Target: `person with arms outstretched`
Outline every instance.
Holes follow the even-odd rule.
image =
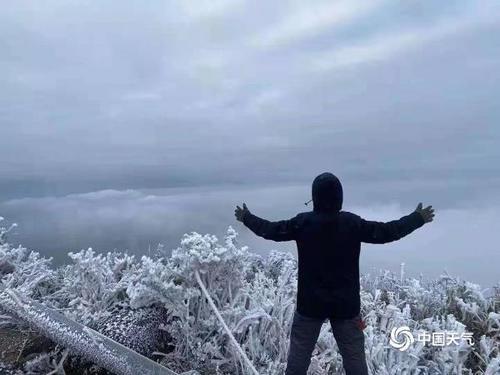
[[[368,375],[364,345],[364,323],[360,314],[360,296],[359,259],[361,243],[383,244],[401,239],[425,224],[433,221],[434,213],[432,206],[424,208],[420,202],[415,211],[397,220],[386,222],[368,221],[353,213],[342,210],[343,196],[343,189],[339,179],[331,173],[325,172],[315,178],[312,185],[313,211],[299,213],[291,219],[271,222],[252,214],[244,202],[242,207],[237,206],[235,212],[236,219],[242,223],[258,236],[275,241],[296,241],[298,253],[298,275],[297,298],[292,324],[286,371],[285,375],[306,375],[311,360],[311,356],[324,321],[329,318],[335,340],[338,345],[346,375]]]

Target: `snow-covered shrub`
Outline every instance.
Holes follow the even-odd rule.
[[[126,291],[128,284],[126,276],[135,265],[135,257],[117,252],[109,252],[104,255],[95,253],[91,248],[75,253],[69,253],[68,255],[73,263],[60,267],[57,271],[57,278],[60,285],[59,289],[46,298],[46,302],[50,306],[62,309],[70,317],[86,324],[100,315],[108,316],[114,307],[128,306],[128,298]]]
[[[251,336],[252,326],[262,319],[266,319],[266,313],[261,309],[252,311],[251,290],[253,283],[262,281],[262,274],[258,270],[259,262],[249,262],[245,247],[238,247],[236,241],[236,232],[230,227],[222,245],[215,236],[195,233],[185,235],[179,248],[174,250],[166,265],[171,272],[170,277],[163,281],[168,289],[174,289],[172,295],[177,297],[176,305],[167,307],[171,313],[171,320],[166,328],[175,342],[175,349],[169,358],[190,358],[190,363],[194,368],[207,373],[215,371],[225,371],[237,374],[241,373],[239,355],[229,341],[207,301],[200,293],[200,288],[193,272],[198,271],[200,278],[227,324],[231,329],[243,348],[250,351],[249,356],[253,357],[255,347],[254,340]],[[250,273],[254,277],[247,277]]]
[[[5,375],[23,375],[24,373],[22,371],[18,370],[13,366],[5,363],[0,360],[0,374]]]
[[[7,243],[7,236],[10,231],[11,231],[18,226],[17,225],[16,223],[11,224],[8,228],[3,226],[2,225],[1,223],[6,220],[1,216],[0,217],[0,245],[8,244]]]
[[[10,230],[2,227],[0,230],[0,263],[1,267],[0,274],[1,279],[4,286],[9,287],[16,288],[24,294],[36,299],[40,298],[55,289],[55,272],[51,267],[51,263],[52,257],[48,259],[40,256],[39,252],[29,251],[25,248],[20,246],[16,247],[12,247],[6,240],[7,234]]]

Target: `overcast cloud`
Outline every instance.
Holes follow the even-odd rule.
[[[406,1],[372,0],[251,2],[238,0],[186,1],[45,1],[1,2],[0,11],[0,215],[19,224],[13,239],[62,261],[66,252],[91,246],[100,251],[127,248],[139,253],[161,241],[173,249],[184,232],[196,231],[223,234],[230,223],[241,232],[241,240],[262,254],[273,248],[294,250],[293,244],[274,244],[255,238],[232,218],[234,205],[245,200],[253,211],[269,219],[281,219],[306,209],[302,203],[310,198],[310,183],[317,173],[330,170],[341,178],[347,191],[345,208],[379,221],[410,212],[420,200],[437,208],[435,223],[388,247],[366,247],[361,259],[364,270],[381,267],[395,269],[404,260],[409,272],[437,275],[445,268],[458,275],[488,285],[500,281],[500,275],[493,265],[500,262],[497,239],[500,198],[499,140],[500,132],[500,4],[496,1]]]

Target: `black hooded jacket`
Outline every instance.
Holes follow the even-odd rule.
[[[275,241],[296,241],[298,252],[298,274],[297,311],[306,316],[321,318],[342,319],[352,318],[360,313],[359,259],[361,242],[379,244],[395,241],[409,234],[424,224],[424,220],[418,212],[414,212],[397,220],[386,222],[367,221],[355,214],[342,210],[343,190],[339,179],[331,173],[323,173],[315,178],[312,185],[313,211],[300,213],[291,219],[271,222],[247,212],[243,219],[243,223],[258,236]]]

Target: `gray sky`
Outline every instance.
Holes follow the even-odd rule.
[[[295,250],[293,244],[274,244],[255,238],[233,219],[233,205],[245,201],[255,213],[270,219],[283,219],[307,208],[302,203],[310,198],[310,182],[319,173],[330,170],[341,178],[346,191],[344,208],[380,221],[411,212],[419,201],[436,207],[435,223],[390,246],[366,246],[362,256],[362,272],[381,267],[396,270],[403,261],[409,273],[433,276],[444,270],[487,286],[499,281],[498,215],[500,207],[499,133],[500,55],[500,4],[496,1],[395,1],[373,0],[249,2],[240,0],[182,1],[45,1],[1,2],[0,13],[0,215],[20,224],[12,239],[64,262],[66,252],[91,246],[100,251],[127,248],[139,253],[161,241],[169,248],[177,247],[182,233],[194,231],[222,234],[231,223],[241,234],[241,241],[262,254],[274,248]]]

